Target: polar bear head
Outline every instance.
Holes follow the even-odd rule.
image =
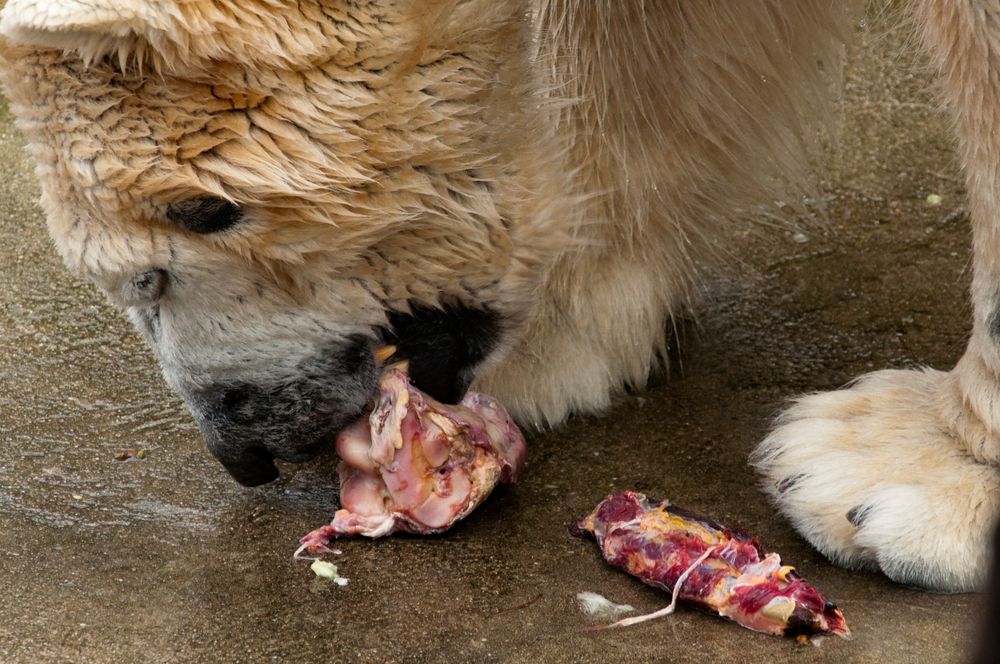
[[[378,378],[372,348],[391,342],[411,361],[414,383],[443,400],[457,400],[482,368],[497,360],[526,324],[541,274],[559,248],[549,201],[556,195],[537,184],[553,182],[555,140],[546,133],[528,64],[531,42],[517,2],[497,0],[7,0],[0,24],[0,78],[36,163],[49,230],[68,266],[92,280],[134,323],[157,355],[167,381],[187,402],[213,454],[244,485],[275,479],[274,457],[297,462],[313,456],[364,409]]]

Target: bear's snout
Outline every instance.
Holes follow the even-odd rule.
[[[181,389],[210,451],[236,480],[245,486],[257,486],[277,479],[279,473],[273,459],[302,463],[313,458],[333,443],[336,434],[360,416],[377,386],[376,366],[370,341],[361,335],[325,345],[315,354],[297,363],[294,372],[263,372],[234,379],[219,380],[205,387]]]

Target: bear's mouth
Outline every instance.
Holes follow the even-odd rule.
[[[497,347],[500,335],[501,317],[490,307],[475,307],[463,304],[444,304],[437,308],[412,303],[408,311],[393,311],[388,313],[389,325],[380,332],[383,342],[396,348],[392,359],[408,360],[410,369],[410,383],[443,404],[457,404],[465,395],[475,377],[478,368]]]
[[[406,311],[389,312],[387,326],[377,331],[379,339],[359,335],[333,343],[301,362],[296,373],[286,379],[267,382],[225,382],[186,392],[185,397],[212,453],[238,482],[249,487],[277,480],[279,472],[274,459],[295,463],[306,462],[328,449],[338,434],[361,417],[375,395],[380,368],[402,359],[409,363],[411,384],[439,402],[450,405],[458,404],[468,391],[477,371],[499,344],[500,316],[490,308],[448,304],[436,308],[414,304]],[[393,349],[388,351],[377,347],[380,343]]]

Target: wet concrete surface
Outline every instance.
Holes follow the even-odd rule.
[[[842,142],[830,151],[825,220],[810,220],[798,231],[778,230],[747,242],[744,267],[711,283],[700,322],[683,327],[674,368],[600,416],[578,417],[559,430],[531,436],[528,464],[518,485],[500,488],[479,510],[445,536],[344,542],[335,561],[351,583],[341,588],[321,581],[291,556],[299,537],[328,519],[336,505],[333,459],[285,469],[280,482],[257,490],[242,489],[210,458],[182,404],[169,393],[136,333],[90,286],[65,273],[46,236],[34,182],[9,116],[0,110],[0,572],[0,662],[322,661],[327,662],[961,662],[981,601],[976,595],[937,596],[893,585],[877,574],[850,572],[828,564],[775,515],[758,489],[745,458],[785,399],[800,392],[836,388],[862,372],[884,367],[951,366],[963,349],[968,325],[969,231],[946,123],[936,109],[931,81],[897,37],[861,40],[846,91]],[[573,603],[574,594],[588,589],[649,612],[669,598],[604,565],[592,543],[569,538],[565,526],[611,491],[625,488],[647,491],[753,531],[842,607],[855,638],[826,641],[818,648],[748,631],[689,609],[654,623],[597,635],[579,632],[589,622]],[[145,459],[114,460],[123,449],[148,449]],[[944,197],[937,207],[925,202],[931,192]]]

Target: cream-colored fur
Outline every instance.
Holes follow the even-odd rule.
[[[952,371],[885,371],[867,375],[845,390],[803,397],[784,414],[775,430],[759,447],[754,461],[765,478],[765,488],[806,538],[831,558],[846,565],[878,567],[896,581],[943,590],[969,590],[984,583],[990,530],[1000,513],[1000,316],[1000,80],[1000,27],[995,20],[1000,3],[957,3],[946,0],[921,0],[915,3],[915,19],[928,49],[942,73],[944,96],[953,114],[969,194],[973,233],[973,330],[966,353]]]
[[[0,24],[0,77],[36,160],[50,229],[67,264],[92,278],[145,331],[170,383],[182,392],[226,379],[286,374],[332,335],[371,334],[391,310],[453,302],[490,307],[502,316],[501,343],[478,369],[479,385],[504,400],[523,422],[556,424],[572,412],[600,409],[623,384],[642,384],[663,353],[668,322],[697,297],[699,271],[732,249],[749,210],[806,183],[813,132],[825,117],[841,51],[860,3],[789,0],[658,2],[635,0],[300,0],[8,0]],[[795,404],[757,454],[757,462],[778,505],[815,545],[842,564],[880,565],[892,578],[942,589],[968,588],[981,581],[985,539],[997,503],[995,416],[1000,360],[992,328],[1000,285],[1000,248],[995,241],[1000,97],[995,89],[1000,30],[982,15],[943,0],[920,0],[917,19],[942,69],[968,171],[976,238],[975,329],[968,356],[953,373],[898,372],[875,375],[842,392],[808,397]],[[205,193],[235,201],[247,211],[247,222],[222,235],[197,235],[168,224],[164,211],[172,202]],[[154,268],[170,272],[170,289],[147,302],[133,297],[132,277]]]
[[[948,419],[963,411],[954,375],[927,369],[923,371],[882,371],[867,375],[849,389],[803,397],[779,419],[779,425],[758,450],[755,461],[768,479],[768,492],[798,528],[821,552],[845,566],[879,568],[899,582],[942,590],[965,589],[978,586],[988,565],[987,548],[993,523],[1000,510],[1000,478],[995,467],[978,461],[957,444],[955,433],[944,426]]]
[[[534,306],[527,335],[497,370],[483,380],[485,388],[503,396],[518,413],[539,423],[559,423],[569,412],[603,407],[623,382],[641,386],[663,352],[669,316],[683,312],[697,295],[699,269],[725,255],[735,232],[748,228],[740,213],[781,196],[790,180],[799,187],[807,182],[810,124],[823,117],[834,82],[820,70],[836,71],[841,37],[849,31],[850,3],[769,0],[747,3],[691,3],[543,0],[532,3],[538,52],[532,63],[547,77],[542,94],[565,102],[554,126],[564,151],[564,168],[572,174],[569,192],[582,198],[564,202],[574,239],[587,244],[554,258]]]

